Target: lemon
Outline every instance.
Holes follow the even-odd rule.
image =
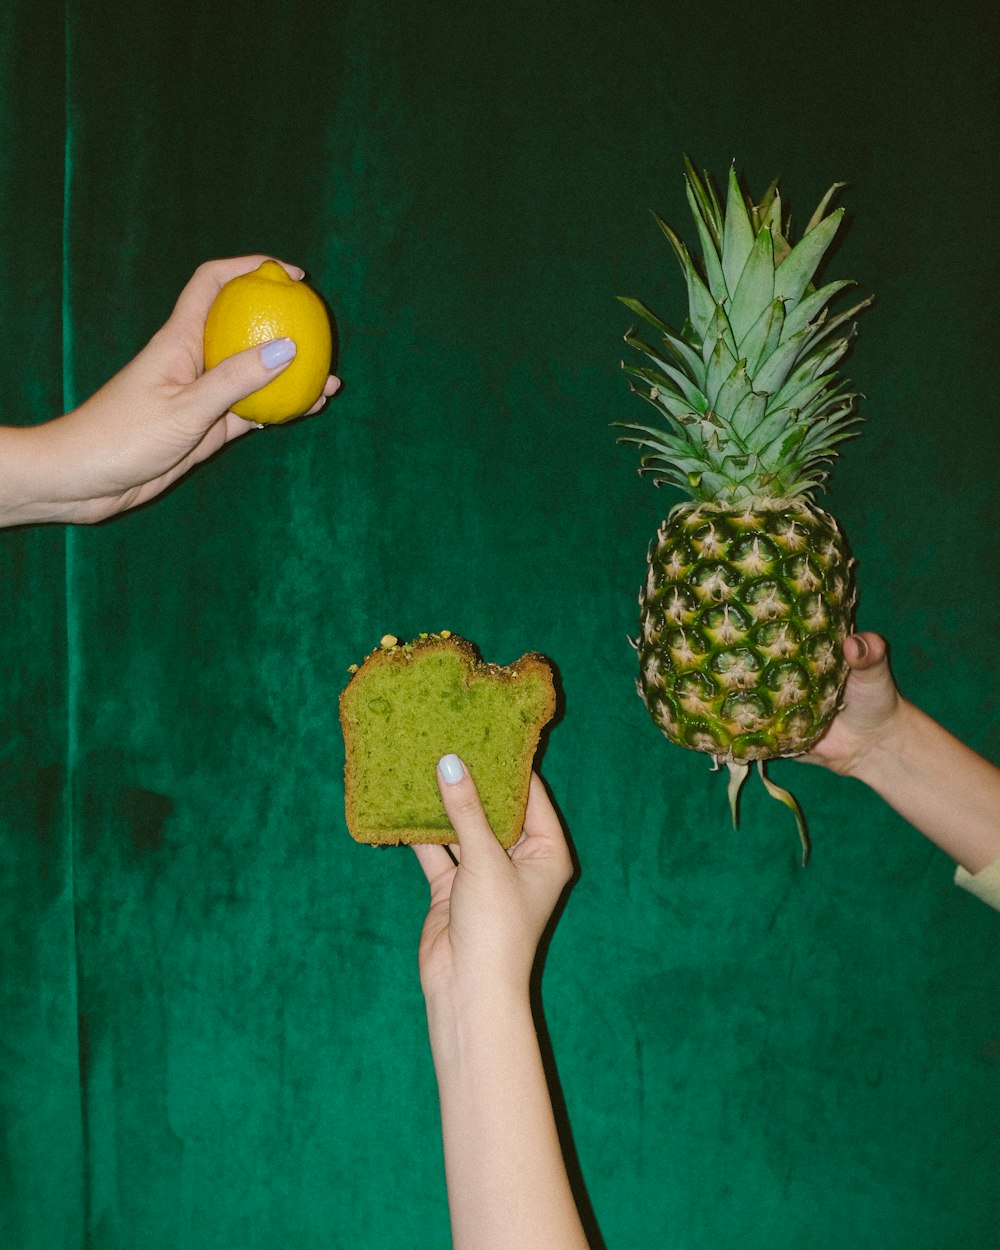
[[[220,290],[209,310],[204,335],[205,368],[210,369],[227,357],[252,346],[285,337],[295,340],[297,351],[291,363],[269,383],[232,406],[232,411],[245,419],[263,423],[280,423],[306,413],[322,395],[331,366],[332,338],[329,317],[322,299],[303,281],[293,280],[277,262],[267,259],[255,270],[230,280]]]

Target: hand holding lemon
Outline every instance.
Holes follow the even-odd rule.
[[[302,270],[257,254],[207,262],[199,267],[183,289],[168,320],[139,353],[89,399],[74,410],[42,424],[21,428],[0,427],[0,527],[40,522],[93,523],[145,503],[230,442],[253,428],[251,422],[275,423],[318,410],[339,387],[339,380],[329,374],[332,332],[323,301],[304,284]]]
[[[209,370],[228,357],[252,347],[267,344],[268,361],[279,365],[290,359],[283,371],[259,390],[231,405],[231,411],[244,419],[262,423],[278,424],[309,412],[324,393],[330,369],[332,346],[330,321],[322,300],[305,282],[293,279],[280,264],[269,258],[252,271],[233,278],[224,285],[212,303],[205,325],[204,344],[205,369]]]

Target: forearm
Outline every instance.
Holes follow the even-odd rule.
[[[0,427],[0,528],[49,520],[44,504],[38,497],[45,476],[43,442],[36,427]]]
[[[568,1180],[527,994],[505,1001],[484,1001],[459,1012],[449,1003],[427,1003],[430,1035],[439,1088],[447,1181],[454,1250],[586,1250],[587,1242]]]
[[[958,740],[919,709],[904,701],[900,706],[892,730],[857,762],[851,773],[871,787],[902,816],[972,874],[977,873],[1000,857],[1000,770]]]
[[[71,523],[87,519],[85,504],[81,504],[81,482],[85,482],[84,468],[91,457],[83,421],[74,414],[67,414],[40,425],[22,428],[0,427],[0,527],[53,522]]]

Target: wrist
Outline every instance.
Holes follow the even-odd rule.
[[[850,776],[876,790],[887,771],[896,769],[906,752],[908,741],[912,735],[914,720],[919,714],[913,705],[900,697],[892,713],[865,745],[856,752],[843,771],[843,775]]]
[[[452,1056],[473,1053],[481,1048],[492,1049],[506,1036],[527,1026],[534,1030],[532,1011],[528,986],[481,984],[473,987],[437,986],[425,990],[425,1001],[431,1045],[435,1054],[446,1053]]]

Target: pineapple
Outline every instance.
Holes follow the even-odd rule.
[[[835,372],[855,333],[854,316],[871,302],[869,298],[834,316],[829,305],[852,283],[840,280],[816,287],[813,278],[838,229],[844,210],[827,210],[841,183],[831,187],[793,247],[775,183],[757,205],[743,192],[733,167],[729,172],[724,208],[710,179],[686,162],[688,196],[704,264],[697,269],[687,248],[668,225],[656,219],[676,254],[687,284],[688,315],[679,333],[635,299],[621,301],[659,333],[653,346],[631,331],[624,337],[649,363],[622,365],[636,382],[630,388],[654,405],[661,425],[626,424],[623,440],[642,448],[640,471],[691,496],[673,508],[649,548],[647,576],[640,597],[638,690],[657,727],[675,744],[712,755],[714,768],[728,767],[730,808],[736,826],[738,793],[753,763],[767,788],[795,813],[805,864],[810,849],[804,819],[795,798],[766,778],[765,761],[805,753],[820,737],[839,707],[847,672],[841,644],[852,628],[855,598],[852,558],[836,520],[813,503],[840,442],[858,432],[857,398]]]

